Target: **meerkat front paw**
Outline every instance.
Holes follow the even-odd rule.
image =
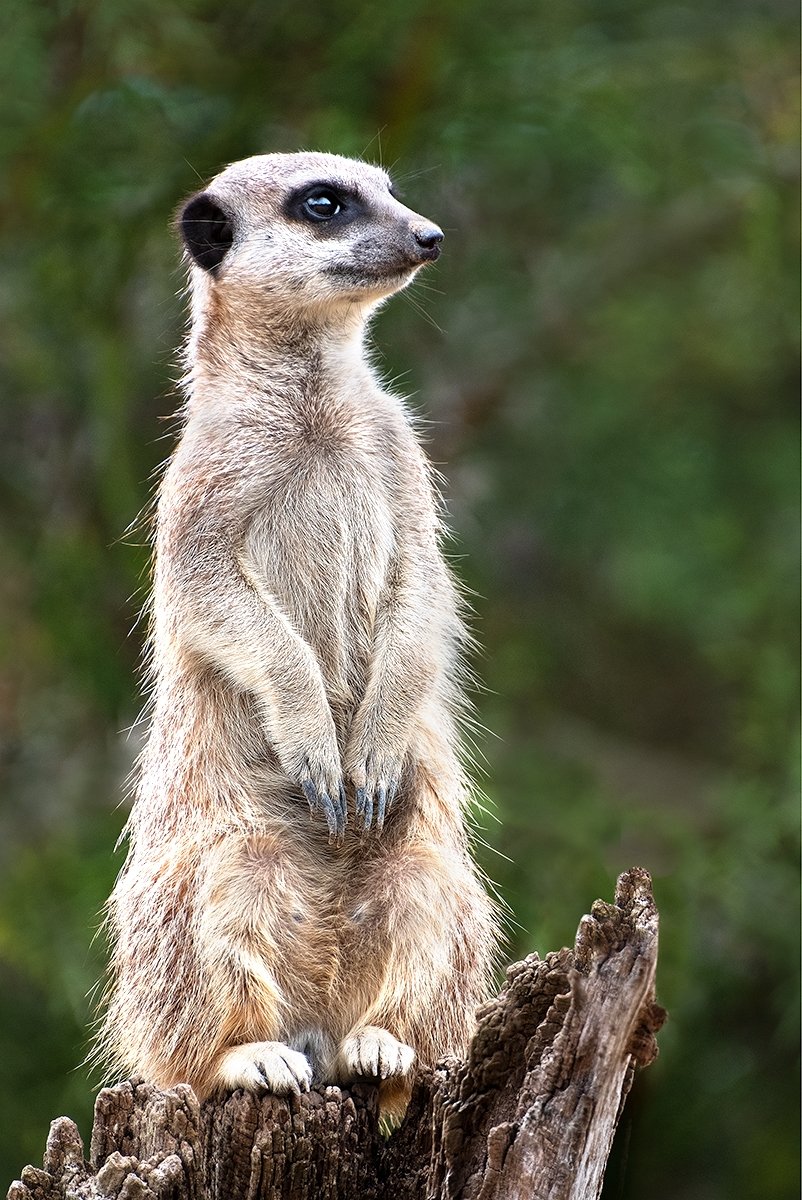
[[[377,833],[382,831],[386,815],[388,814],[399,790],[402,762],[400,757],[368,752],[365,756],[357,761],[348,771],[349,778],[353,784],[355,792],[355,810],[357,818],[362,818],[364,831],[368,831],[372,827],[375,812],[375,822]]]
[[[293,744],[275,739],[275,748],[282,765],[287,774],[299,783],[313,816],[321,812],[327,824],[331,841],[342,840],[347,819],[346,796],[340,759],[332,722],[330,740],[326,741],[321,739],[316,742],[309,738]]]
[[[366,1026],[347,1038],[341,1046],[341,1059],[350,1078],[362,1076],[383,1080],[408,1074],[414,1061],[415,1053],[411,1047],[401,1042],[386,1030],[372,1026]]]
[[[345,787],[340,773],[327,770],[320,762],[309,755],[304,755],[304,764],[299,775],[301,787],[309,805],[310,812],[313,816],[321,809],[328,826],[330,839],[338,841],[342,838],[347,820],[347,809]]]
[[[217,1077],[219,1086],[226,1089],[243,1088],[250,1091],[269,1091],[278,1095],[297,1094],[309,1091],[312,1081],[312,1069],[305,1056],[280,1042],[255,1042],[234,1047],[225,1053],[218,1069]]]

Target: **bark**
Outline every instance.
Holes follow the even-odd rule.
[[[388,1140],[379,1129],[376,1090],[370,1083],[345,1089],[333,1087],[298,1098],[258,1097],[239,1091],[201,1106],[186,1085],[163,1092],[138,1079],[101,1091],[97,1099],[88,1163],[76,1125],[66,1116],[52,1122],[42,1169],[27,1167],[8,1192],[8,1200],[346,1200],[591,1200],[599,1195],[616,1125],[636,1067],[648,1065],[657,1053],[654,1036],[666,1017],[654,994],[658,921],[648,873],[636,867],[620,876],[613,905],[598,900],[579,926],[575,946],[540,958],[534,954],[510,967],[500,995],[480,1009],[477,1029],[465,1061],[448,1060],[419,1075],[405,1120]]]

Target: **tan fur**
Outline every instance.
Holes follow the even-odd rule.
[[[187,352],[187,402],[182,436],[166,472],[158,501],[152,623],[152,716],[129,826],[129,854],[108,906],[114,958],[100,1052],[118,1069],[140,1072],[161,1086],[188,1081],[201,1097],[230,1085],[296,1090],[316,1081],[345,1082],[359,1074],[383,1075],[385,1107],[397,1112],[407,1098],[411,1046],[422,1064],[465,1050],[476,1005],[485,997],[496,941],[496,915],[470,857],[465,825],[466,783],[457,753],[463,628],[458,594],[439,548],[441,527],[431,474],[402,401],[382,389],[364,358],[363,337],[368,316],[384,298],[408,283],[424,260],[417,239],[437,229],[391,197],[383,170],[334,155],[267,155],[232,165],[212,182],[207,193],[231,220],[234,243],[213,271],[192,263],[192,323]],[[288,195],[317,180],[361,199],[354,220],[322,228],[285,210]],[[382,831],[355,813],[356,788],[391,791],[393,779],[400,783]],[[301,784],[335,800],[345,781],[349,821],[331,837],[321,807],[311,815]]]

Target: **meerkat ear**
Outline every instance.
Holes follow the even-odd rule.
[[[190,199],[181,210],[177,224],[186,249],[194,261],[206,270],[214,274],[233,243],[233,229],[231,219],[207,192],[201,192]]]

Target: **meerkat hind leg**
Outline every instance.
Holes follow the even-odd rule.
[[[395,1076],[407,1076],[415,1059],[415,1052],[411,1047],[401,1042],[386,1030],[376,1026],[364,1026],[344,1040],[340,1053],[340,1059],[350,1078],[362,1076],[384,1080]]]
[[[269,1091],[279,1095],[296,1094],[308,1091],[312,1082],[312,1069],[306,1057],[283,1043],[266,1041],[242,1044],[231,1048],[222,1056],[217,1072],[218,1086],[227,1089],[242,1088],[253,1091]]]

